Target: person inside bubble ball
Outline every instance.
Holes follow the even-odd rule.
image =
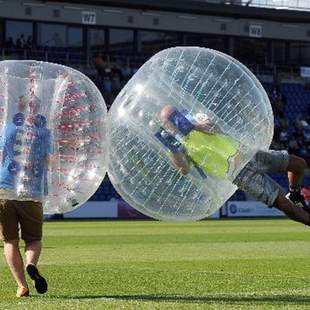
[[[1,165],[0,170],[0,237],[4,243],[4,253],[9,267],[18,287],[16,297],[29,297],[29,288],[25,277],[23,260],[19,247],[19,225],[21,230],[21,237],[25,243],[25,261],[26,270],[33,282],[38,293],[45,293],[47,289],[47,283],[36,267],[41,253],[41,247],[43,216],[42,197],[47,194],[47,168],[52,152],[50,130],[46,128],[46,118],[38,112],[40,108],[40,100],[35,96],[31,99],[20,95],[18,103],[18,111],[7,121],[0,138]]]
[[[186,111],[181,111],[170,105],[166,105],[160,111],[159,116],[162,126],[155,136],[172,154],[171,159],[176,168],[184,175],[188,174],[193,166],[198,167],[203,177],[210,175],[219,178],[227,178],[234,161],[238,161],[238,142],[225,134],[221,133],[221,129],[211,122],[207,115],[203,114],[194,117]],[[278,151],[271,150],[257,152],[253,159],[249,162],[233,180],[233,183],[239,188],[265,204],[269,207],[275,207],[286,214],[290,219],[310,226],[310,208],[307,206],[301,193],[301,187],[303,182],[304,172],[307,166],[305,160],[295,155],[289,155],[287,151]],[[290,191],[287,196],[282,187],[266,174],[268,172],[287,172]]]

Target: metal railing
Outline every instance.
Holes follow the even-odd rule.
[[[63,51],[35,49],[29,50],[10,49],[6,48],[0,48],[0,60],[20,59],[25,60],[30,59],[57,63],[87,70],[94,68],[94,63],[96,52],[90,52],[87,56],[82,52]],[[265,64],[264,64],[245,63],[255,75],[266,75],[273,76],[276,74],[283,74],[288,77],[295,78],[300,76],[300,66],[296,65]],[[120,66],[126,66],[138,69],[151,55],[141,55],[133,54],[135,55],[112,53],[107,53],[103,55],[103,60],[108,69],[115,65]]]
[[[97,51],[90,51],[86,53],[82,51],[67,51],[64,49],[46,49],[42,48],[36,49],[1,48],[0,49],[0,60],[27,60],[27,59],[51,62],[78,67],[90,68],[94,66],[94,61]],[[108,67],[112,67],[114,64],[118,64],[122,66],[127,65],[127,66],[140,67],[150,56],[140,55],[131,55],[122,53],[112,52],[110,53],[104,53],[104,61]]]
[[[19,59],[24,60],[30,59],[35,60],[54,62],[66,65],[71,64],[79,66],[82,65],[86,65],[88,60],[82,52],[70,52],[58,50],[30,49],[19,49],[14,47],[12,48],[0,48],[0,56],[1,60]]]

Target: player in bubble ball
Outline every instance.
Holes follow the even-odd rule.
[[[19,247],[19,225],[21,230],[21,237],[25,242],[26,271],[34,282],[36,290],[41,294],[47,292],[47,282],[39,272],[37,266],[41,251],[41,246],[43,218],[42,195],[47,195],[47,171],[52,152],[50,131],[46,126],[46,117],[39,113],[40,101],[36,96],[31,100],[25,96],[20,96],[18,103],[18,112],[12,116],[12,120],[7,122],[0,137],[0,152],[1,156],[0,175],[0,237],[4,244],[4,253],[9,267],[18,287],[16,297],[29,297],[29,290],[24,271],[24,264]]]
[[[161,110],[158,117],[163,125],[155,135],[158,140],[168,148],[171,155],[171,159],[175,167],[179,169],[181,173],[185,175],[189,173],[193,166],[199,169],[201,175],[205,177],[209,174],[216,178],[228,178],[233,175],[234,165],[237,163],[239,155],[238,149],[239,145],[237,141],[222,133],[220,128],[211,122],[207,115],[200,113],[194,117],[186,111],[181,111],[170,105],[166,105]],[[232,181],[239,188],[258,200],[264,203],[269,207],[274,207],[285,213],[291,219],[306,225],[310,225],[310,208],[306,205],[301,191],[304,175],[304,171],[307,166],[305,160],[297,156],[288,154],[288,151],[280,151],[271,150],[267,151],[258,151],[254,157],[241,171]],[[287,196],[282,187],[266,174],[269,172],[287,172],[290,191]]]

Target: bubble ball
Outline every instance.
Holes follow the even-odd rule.
[[[108,147],[109,151],[108,174],[117,191],[130,205],[146,215],[160,220],[189,221],[197,220],[209,216],[221,207],[237,188],[233,182],[237,175],[258,150],[268,150],[273,136],[273,114],[268,97],[262,86],[252,73],[241,63],[229,56],[214,50],[195,47],[177,47],[164,50],[156,54],[139,69],[120,93],[113,104],[108,116]],[[174,156],[176,152],[182,152],[190,163],[190,171],[184,172]]]
[[[44,214],[61,213],[73,210],[86,201],[97,189],[106,173],[106,154],[105,150],[106,132],[106,120],[107,110],[105,102],[96,86],[82,73],[66,66],[44,62],[32,61],[0,61],[0,153],[1,157],[0,176],[0,194],[19,200],[38,200],[43,202]]]

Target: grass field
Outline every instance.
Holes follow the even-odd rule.
[[[175,224],[152,221],[112,221],[46,222],[45,227],[45,238],[41,265],[41,269],[49,281],[49,293],[40,297],[32,288],[32,297],[20,300],[14,297],[16,288],[5,265],[3,256],[0,261],[0,309],[253,309],[310,309],[310,228],[285,220],[209,220],[201,222],[188,224]]]

